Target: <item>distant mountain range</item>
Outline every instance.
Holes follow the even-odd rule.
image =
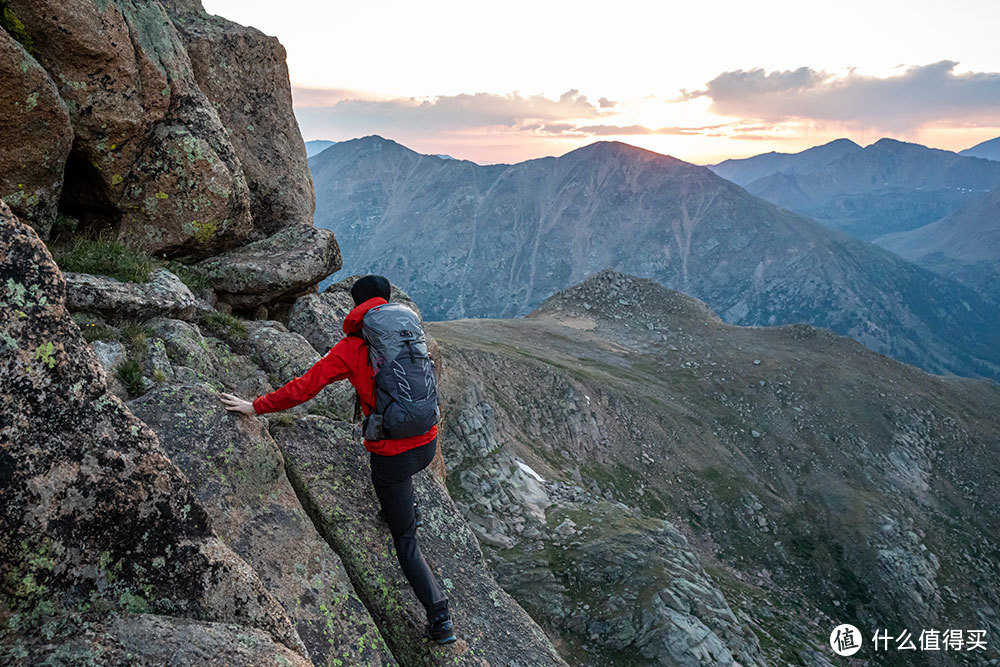
[[[758,180],[778,173],[797,174],[820,170],[844,156],[863,149],[860,145],[846,138],[842,138],[795,153],[787,153],[771,152],[743,159],[728,159],[715,165],[709,166],[714,172],[733,182],[745,187]]]
[[[1000,137],[985,141],[970,148],[959,152],[959,154],[965,156],[982,158],[996,161],[1000,161]]]
[[[421,155],[389,140],[374,136],[339,143],[309,160],[317,195],[316,225],[335,231],[344,256],[344,274],[382,272],[417,299],[429,319],[515,316],[528,312],[549,295],[609,266],[651,279],[704,300],[729,323],[758,325],[809,322],[853,337],[873,349],[933,371],[996,377],[1000,368],[1000,312],[971,288],[919,268],[876,246],[853,239],[758,198],[705,168],[617,142],[599,142],[563,155],[508,165],[486,165]],[[629,317],[627,298],[620,316]]]
[[[913,229],[933,222],[957,210],[1000,184],[1000,163],[891,139],[883,139],[866,147],[842,139],[795,154],[768,153],[740,160],[728,160],[709,167],[716,173],[743,186],[757,196],[864,240],[872,240],[885,234]],[[969,151],[986,152],[985,143]]]
[[[306,151],[307,157],[312,157],[320,153],[336,143],[335,141],[327,140],[314,140],[305,142]]]
[[[887,235],[876,239],[877,244],[940,274],[957,279],[1000,301],[1000,188],[996,188],[982,197],[976,199],[957,211],[933,223],[911,231]]]

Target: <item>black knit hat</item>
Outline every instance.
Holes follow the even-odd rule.
[[[384,276],[376,275],[367,275],[358,279],[351,288],[351,295],[355,304],[358,305],[374,297],[381,297],[387,301],[390,299],[390,283]]]

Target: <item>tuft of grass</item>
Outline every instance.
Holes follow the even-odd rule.
[[[288,414],[275,414],[271,415],[268,415],[268,422],[271,427],[291,427],[294,423],[294,418]]]
[[[211,283],[205,275],[180,262],[173,260],[160,262],[159,265],[168,270],[179,278],[187,287],[193,291],[211,287]]]
[[[130,397],[136,397],[144,394],[143,375],[143,368],[139,361],[129,358],[120,364],[116,371],[116,376],[122,383]]]
[[[153,335],[153,331],[147,325],[136,322],[126,322],[121,325],[119,332],[119,339],[129,347],[133,352],[141,354],[145,353],[147,340]]]
[[[109,232],[103,231],[95,237],[77,236],[67,243],[50,248],[57,263],[63,270],[111,277],[126,282],[147,282],[153,270],[162,267],[174,274],[192,291],[211,287],[211,282],[204,274],[178,261],[157,259],[140,250],[116,241]],[[60,215],[53,227],[53,236],[57,236],[56,232],[70,234],[76,227],[78,220]]]
[[[125,282],[147,282],[154,267],[153,259],[145,253],[114,240],[112,236],[105,231],[93,238],[82,236],[75,237],[70,243],[53,249],[53,257],[61,270],[108,276]]]
[[[246,340],[248,333],[245,322],[236,316],[220,312],[212,312],[201,318],[200,323],[207,329],[214,334],[222,338],[232,340]]]
[[[85,339],[88,343],[98,340],[103,341],[112,341],[118,339],[119,333],[116,329],[106,324],[101,320],[79,313],[73,313],[72,318],[79,327]]]

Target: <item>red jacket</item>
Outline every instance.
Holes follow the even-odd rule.
[[[368,415],[375,409],[375,384],[369,360],[367,345],[360,336],[346,335],[323,357],[301,376],[295,378],[273,392],[257,397],[252,403],[257,414],[276,412],[296,406],[316,396],[323,387],[332,382],[348,378],[360,397],[363,415]],[[367,451],[383,455],[393,455],[428,443],[438,435],[436,424],[425,434],[408,438],[364,442]],[[364,315],[373,307],[387,303],[385,299],[374,297],[357,306],[345,317],[343,328],[344,334],[352,334],[360,332]]]

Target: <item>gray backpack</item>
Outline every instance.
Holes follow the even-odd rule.
[[[376,408],[365,420],[363,428],[365,440],[401,439],[425,434],[439,419],[438,398],[434,365],[428,353],[424,334],[417,315],[409,308],[399,303],[388,303],[371,308],[363,318],[362,335],[367,344],[376,387]]]

